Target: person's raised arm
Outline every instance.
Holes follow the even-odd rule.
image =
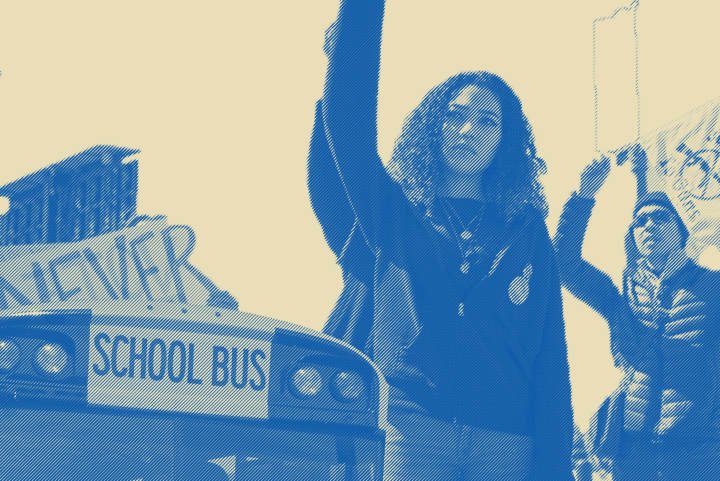
[[[563,285],[572,293],[595,310],[610,322],[615,318],[613,314],[622,302],[620,294],[609,276],[582,258],[582,246],[590,216],[595,203],[595,196],[604,183],[610,171],[610,160],[606,157],[602,157],[587,165],[581,175],[580,189],[570,197],[563,209],[554,240]]]
[[[307,181],[311,204],[314,212],[321,226],[328,245],[338,259],[341,255],[343,247],[348,239],[353,227],[355,219],[326,138],[321,109],[321,100],[316,103],[315,118],[307,162]]]
[[[377,103],[382,23],[385,3],[381,0],[342,0],[336,24],[330,34],[331,45],[325,51],[330,54],[323,101],[323,115],[327,135],[336,164],[353,210],[368,244],[374,250],[378,248],[378,225],[383,219],[382,212],[387,209],[386,197],[393,183],[385,171],[377,151]]]

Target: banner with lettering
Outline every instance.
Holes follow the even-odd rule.
[[[195,304],[206,304],[211,296],[220,292],[215,285],[188,261],[196,241],[194,233],[189,227],[181,225],[168,225],[164,216],[138,223],[138,225],[78,242],[0,247],[0,309],[54,301],[113,300],[177,302]]]
[[[690,112],[681,118],[641,138],[640,142],[648,156],[647,176],[648,190],[663,190],[670,196],[692,235],[687,252],[700,263],[711,268],[720,270],[720,97]]]

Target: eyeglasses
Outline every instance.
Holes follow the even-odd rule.
[[[651,220],[654,225],[661,225],[669,223],[674,220],[673,216],[669,212],[662,210],[643,214],[635,218],[632,224],[633,228],[643,228],[647,226]]]

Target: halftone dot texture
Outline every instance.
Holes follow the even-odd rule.
[[[548,235],[543,222],[547,209],[538,178],[545,164],[536,156],[531,130],[515,94],[500,78],[488,73],[460,73],[430,92],[406,121],[387,172],[377,152],[377,100],[383,1],[342,1],[321,105],[323,129],[328,148],[321,150],[317,124],[309,159],[311,197],[327,240],[337,255],[338,238],[347,239],[338,255],[346,286],[325,330],[371,354],[391,385],[390,411],[398,407],[429,420],[387,442],[385,479],[523,479],[527,475],[541,479],[571,480],[572,419],[566,347],[564,341],[559,280]],[[438,135],[449,102],[463,87],[478,82],[500,97],[504,129],[500,155],[486,168],[482,188],[483,200],[495,213],[469,227],[480,208],[468,216],[455,215],[455,234],[436,199],[440,179]],[[459,443],[445,443],[441,426],[456,428],[472,425]],[[483,248],[482,261],[463,268],[467,250]],[[429,446],[440,443],[442,453],[451,452],[451,461],[430,455]],[[458,155],[456,166],[460,171],[479,157]],[[523,286],[532,277],[528,294],[523,288],[508,290],[516,277]],[[477,198],[469,189],[458,188],[455,195]],[[318,207],[320,202],[327,202],[324,209],[338,208],[334,217]],[[324,189],[316,180],[323,176],[333,188]],[[482,425],[488,432],[474,436],[468,434]],[[390,415],[390,433],[399,420]]]
[[[639,143],[647,153],[646,180],[648,191],[658,190],[666,193],[683,220],[690,233],[690,238],[687,244],[687,252],[694,260],[712,269],[720,268],[720,170],[720,99],[715,99],[689,112],[684,116],[640,138]]]
[[[0,194],[10,200],[10,210],[0,218],[0,245],[7,246],[0,251],[0,309],[21,305],[82,299],[138,300],[192,303],[237,309],[237,302],[227,293],[220,290],[188,261],[195,244],[195,234],[188,226],[168,226],[163,216],[151,218],[135,215],[138,180],[138,164],[130,157],[140,151],[100,144],[0,188]]]
[[[631,437],[622,446],[622,455],[613,460],[612,481],[652,481],[661,480],[678,481],[708,479],[717,479],[720,474],[720,444],[715,441],[704,442],[670,443],[665,444],[657,443],[649,443],[644,440]]]
[[[164,217],[141,221],[131,227],[77,242],[10,246],[0,249],[0,309],[50,302],[62,302],[86,299],[90,302],[102,299],[141,302],[177,302],[203,305],[215,300],[218,307],[232,307],[234,300],[228,294],[224,300],[221,291],[211,281],[189,262],[195,241],[193,230],[186,226],[168,226]]]
[[[389,415],[390,428],[386,438],[386,450],[385,481],[392,481],[423,479],[452,480],[460,479],[467,480],[489,481],[493,480],[518,481],[526,479],[532,461],[533,437],[516,435],[456,424],[446,423],[420,413],[398,409],[391,409]]]
[[[720,299],[717,295],[720,273],[703,268],[688,259],[683,250],[672,253],[661,272],[657,272],[645,259],[639,259],[629,231],[627,240],[628,260],[624,273],[622,292],[617,289],[610,278],[582,258],[583,238],[594,202],[574,196],[565,205],[557,231],[556,246],[564,282],[568,289],[606,319],[611,330],[611,346],[616,365],[624,371],[624,378],[619,388],[591,422],[590,444],[595,455],[614,460],[614,479],[714,479],[718,477],[720,444],[716,442],[719,418],[715,404],[718,395],[716,354],[718,314],[720,310]]]
[[[638,42],[636,18],[640,5],[637,1],[617,10],[613,15],[594,20],[594,82],[596,94],[596,150],[613,157],[634,141],[644,148],[647,157],[630,154],[634,172],[638,179],[638,195],[642,196],[649,191],[664,191],[669,196],[691,233],[691,239],[687,246],[688,254],[699,263],[713,269],[720,269],[720,217],[718,213],[720,194],[720,127],[717,122],[720,115],[720,100],[715,99],[690,111],[683,116],[651,132],[640,135],[640,94],[638,88]]]
[[[447,124],[448,103],[468,85],[477,85],[487,89],[500,101],[502,112],[500,122],[501,136],[496,155],[483,171],[482,180],[482,193],[485,200],[495,205],[504,217],[512,219],[522,214],[530,205],[544,214],[548,210],[539,176],[546,172],[544,161],[537,155],[531,126],[523,112],[521,103],[514,91],[499,76],[486,72],[464,72],[453,76],[433,89],[424,97],[419,106],[408,115],[396,143],[388,167],[388,172],[402,187],[409,200],[433,213],[435,199],[439,195],[448,163],[454,165],[454,170],[472,170],[472,164],[477,164],[482,156],[477,154],[491,150],[492,136],[481,133],[493,130],[487,126],[463,133],[464,140],[483,138],[488,142],[476,142],[472,152],[451,149],[452,158],[445,159],[442,154],[443,126]],[[452,194],[457,196],[470,195],[468,191],[460,187]],[[456,137],[448,133],[448,143]]]
[[[159,329],[134,328],[125,324],[116,326],[108,325],[92,325],[89,333],[93,343],[89,361],[88,399],[89,404],[167,411],[267,419],[268,415],[268,378],[271,355],[271,342],[237,336],[225,336]]]
[[[188,226],[168,225],[164,217],[136,216],[137,162],[124,160],[137,151],[108,146],[97,146],[2,188],[12,203],[9,214],[0,219],[0,312],[11,322],[39,325],[46,321],[43,313],[67,310],[84,313],[91,324],[80,337],[70,339],[62,333],[35,330],[10,333],[18,339],[32,335],[39,339],[19,341],[25,347],[38,344],[41,355],[31,368],[32,349],[19,350],[19,366],[30,380],[0,379],[0,392],[12,400],[3,412],[3,460],[0,464],[0,479],[117,480],[172,480],[295,479],[308,480],[381,479],[380,440],[354,439],[354,428],[335,427],[348,446],[340,449],[336,433],[316,433],[301,414],[282,425],[260,424],[268,419],[272,332],[277,328],[302,332],[311,339],[319,333],[279,321],[237,311],[238,303],[189,262],[195,243],[195,234]],[[365,425],[385,416],[376,388],[364,389]],[[16,370],[14,341],[6,339],[3,369]],[[34,409],[23,409],[27,396],[45,400]],[[326,406],[317,407],[335,415],[335,423],[343,424],[345,417]],[[284,379],[279,369],[273,381],[281,386]],[[42,368],[59,377],[43,376]],[[329,374],[322,387],[328,391]]]
[[[528,264],[523,271],[523,275],[515,278],[511,283],[508,290],[508,294],[511,300],[514,304],[519,305],[523,303],[527,300],[529,293],[530,280],[532,275],[532,265]]]
[[[0,434],[3,450],[1,479],[14,480],[49,479],[61,481],[93,481],[97,480],[128,481],[141,479],[145,481],[199,481],[259,479],[263,480],[342,481],[349,479],[365,481],[381,481],[372,458],[377,450],[377,443],[358,439],[353,442],[357,459],[349,460],[338,454],[337,436],[333,433],[307,432],[215,419],[202,419],[163,415],[150,416],[134,414],[45,411],[11,408],[2,411],[3,430]],[[346,478],[348,460],[352,462],[352,478]]]
[[[75,374],[88,373],[87,392],[68,405],[49,401],[24,411],[25,397],[15,401],[3,411],[4,435],[8,440],[1,465],[4,473],[16,473],[10,479],[32,479],[36,474],[65,479],[178,479],[178,469],[206,473],[219,471],[203,464],[232,452],[235,472],[264,479],[344,479],[346,472],[361,472],[361,479],[377,479],[381,468],[380,441],[373,429],[342,426],[344,417],[336,415],[335,428],[322,428],[322,423],[307,423],[303,414],[292,416],[276,425],[264,421],[286,417],[268,414],[270,382],[282,393],[285,380],[282,364],[272,373],[270,366],[273,357],[271,340],[276,329],[296,333],[305,340],[320,336],[312,330],[271,319],[241,312],[187,304],[155,302],[100,301],[93,304],[67,302],[42,304],[44,310],[74,309],[78,304],[92,308],[89,330],[76,339],[77,349],[91,349],[83,364],[75,364]],[[381,411],[376,387],[359,410],[370,414],[369,423],[376,426]],[[45,392],[52,398],[58,386],[49,381],[36,381],[33,393],[38,396],[40,386],[48,386]],[[323,389],[327,391],[331,373],[342,369],[325,365]],[[314,413],[324,410],[333,415],[341,403],[336,401],[333,407],[317,405]],[[5,310],[8,320],[18,319],[24,309]],[[29,317],[28,324],[42,324],[43,318],[39,315]],[[355,448],[338,448],[338,436]],[[226,475],[231,472],[227,459],[221,463]],[[75,356],[82,358],[84,354],[76,349]],[[69,458],[56,463],[56,456]],[[2,379],[3,387],[13,380]],[[359,356],[355,360],[368,367]],[[288,365],[298,359],[287,359]]]
[[[9,210],[0,217],[0,245],[15,245],[39,243],[70,242],[113,231],[128,225],[135,218],[138,181],[138,162],[132,158],[139,150],[107,145],[97,145],[1,187],[0,195],[9,202]]]
[[[605,151],[615,149],[635,140],[640,134],[640,98],[638,86],[638,40],[636,19],[639,2],[635,1],[626,6],[622,7],[606,17],[595,19],[593,23],[593,83],[595,91],[595,147],[597,151]]]

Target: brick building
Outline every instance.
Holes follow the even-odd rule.
[[[9,210],[0,217],[0,245],[13,245],[78,241],[86,238],[120,229],[128,224],[136,216],[136,203],[138,184],[138,162],[128,158],[140,151],[113,146],[98,145],[37,171],[0,188],[0,197],[9,198]]]

